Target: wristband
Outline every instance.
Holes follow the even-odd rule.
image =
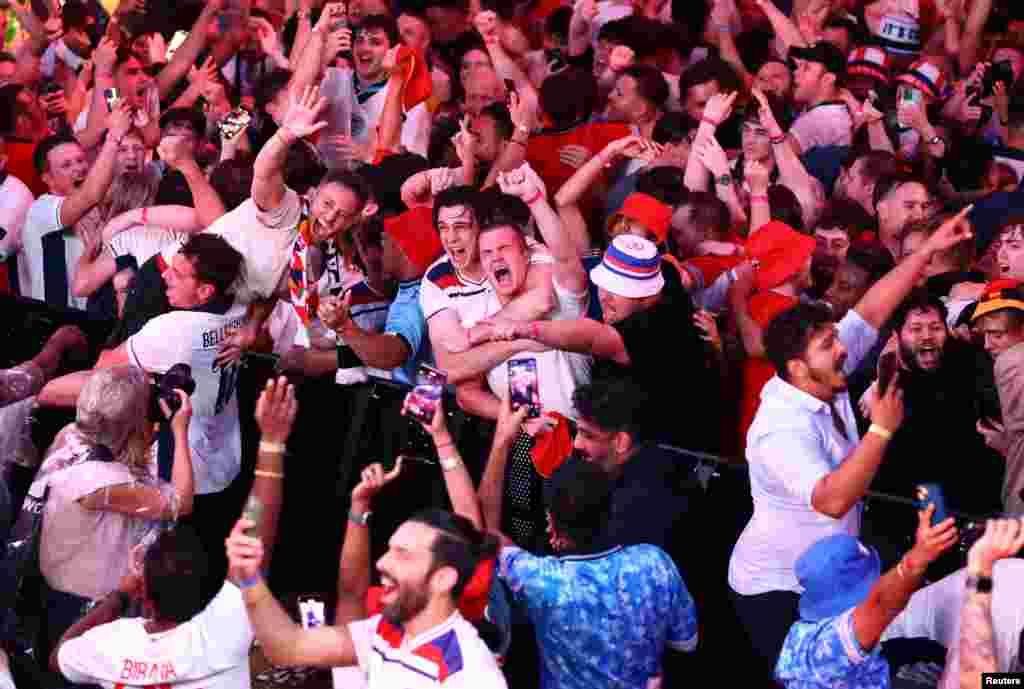
[[[236,582],[237,587],[243,590],[251,588],[257,585],[262,581],[262,577],[258,574],[254,576],[242,579]]]
[[[701,123],[706,123],[716,128],[719,126],[719,122],[707,116],[701,116]]]
[[[536,321],[530,321],[530,339],[540,342],[540,338],[539,327]]]
[[[141,224],[145,225],[148,224],[148,207],[143,207],[141,215]]]
[[[538,190],[534,196],[529,199],[526,199],[525,202],[527,206],[531,206],[543,197],[543,193]]]
[[[258,448],[259,452],[264,452],[276,454],[284,454],[286,447],[284,443],[273,442],[269,441],[260,441]]]
[[[254,476],[261,477],[269,478],[279,480],[284,480],[284,474],[280,472],[276,472],[256,469],[258,470],[254,470]]]
[[[887,441],[891,440],[892,436],[892,432],[888,430],[877,424],[871,424],[868,430],[868,433],[874,433],[882,438]]]
[[[368,511],[361,513],[356,513],[350,510],[348,517],[349,521],[359,526],[367,526],[373,511]]]
[[[770,202],[769,196],[764,194],[759,194],[755,195],[750,195],[750,203],[760,203],[769,204]]]

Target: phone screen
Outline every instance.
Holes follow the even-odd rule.
[[[412,391],[407,395],[403,406],[406,413],[423,423],[428,425],[432,423],[442,394],[443,385],[435,383],[422,383],[416,385]]]
[[[179,30],[173,36],[167,47],[166,58],[169,62],[173,57],[175,53],[187,39],[189,34],[187,31]]]
[[[936,483],[927,483],[916,486],[916,498],[920,509],[925,509],[930,504],[935,504],[935,510],[931,520],[931,525],[933,526],[945,520],[949,516],[943,491],[940,485]]]
[[[508,379],[510,404],[513,411],[523,406],[527,406],[529,410],[527,414],[528,418],[539,418],[541,409],[536,359],[531,358],[517,359],[508,361]]]

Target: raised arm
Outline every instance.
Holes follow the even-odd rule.
[[[383,487],[399,476],[402,466],[402,457],[398,456],[392,471],[386,472],[380,463],[374,463],[362,470],[360,482],[353,488],[339,567],[335,624],[344,625],[366,617],[366,596],[371,583],[371,548],[370,533],[366,519],[372,508],[374,499]]]
[[[987,22],[993,6],[992,0],[974,0],[971,4],[961,37],[959,59],[961,73],[967,73],[978,63],[981,56],[981,44],[984,33],[984,28]]]
[[[292,91],[300,93],[318,83],[323,70],[323,56],[330,26],[336,17],[344,16],[346,13],[345,4],[336,2],[325,5],[318,21],[310,33],[294,66],[293,75],[289,86]]]
[[[226,210],[223,202],[218,193],[212,186],[193,155],[193,147],[181,136],[167,136],[162,139],[158,147],[159,156],[169,167],[182,173],[192,195],[196,219],[201,228],[207,227],[225,214]]]
[[[806,46],[806,40],[795,23],[774,4],[773,0],[757,0],[757,5],[764,12],[770,23],[776,38],[780,41],[787,52],[792,46]]]
[[[440,462],[442,471],[453,512],[470,520],[478,530],[482,530],[484,523],[481,514],[480,503],[472,479],[448,430],[443,402],[439,399],[431,424],[420,423],[431,437]]]
[[[517,169],[506,173],[499,174],[497,180],[502,192],[518,197],[529,207],[539,230],[555,262],[555,268],[553,278],[559,286],[573,294],[578,294],[586,291],[588,279],[581,261],[581,254],[576,244],[563,230],[559,217],[548,203],[546,188],[536,173],[527,163]]]
[[[598,10],[596,0],[576,0],[570,21],[568,47],[569,55],[576,57],[585,54],[591,43],[591,29],[593,21],[597,17]]]
[[[483,512],[483,521],[487,529],[493,531],[500,530],[503,505],[504,486],[507,461],[513,443],[525,419],[528,408],[523,406],[513,413],[508,399],[503,399],[500,404],[497,424],[491,448],[479,489],[479,497]]]
[[[109,121],[108,105],[104,95],[106,89],[114,87],[114,72],[118,46],[110,37],[104,37],[93,53],[94,75],[94,81],[89,104],[89,109],[85,128],[76,134],[81,145],[87,149],[91,149],[100,144]]]
[[[194,66],[205,45],[209,28],[219,12],[223,11],[225,0],[211,0],[204,4],[200,13],[192,27],[186,40],[175,52],[170,61],[161,69],[156,78],[156,84],[161,100],[168,98],[177,83],[186,76],[190,68]]]
[[[332,298],[322,301],[318,313],[322,322],[328,327],[335,331],[365,365],[381,369],[392,369],[402,366],[414,353],[405,338],[395,333],[385,332],[379,333],[363,330],[351,317],[350,308],[351,292],[347,292],[342,299]]]
[[[83,184],[64,200],[60,208],[60,220],[63,227],[71,227],[92,208],[104,199],[113,179],[118,147],[122,139],[132,129],[131,113],[127,104],[122,101],[110,116],[108,124],[109,131],[99,155],[89,172]]]
[[[920,587],[927,567],[952,546],[957,541],[957,532],[953,517],[933,526],[929,523],[936,507],[930,504],[926,510],[919,512],[917,533],[914,547],[902,558],[898,566],[885,573],[874,585],[865,600],[856,607],[853,613],[853,626],[857,641],[862,648],[868,651],[874,647],[885,630],[906,606],[913,592]]]
[[[960,675],[959,682],[960,689],[978,689],[982,687],[981,674],[999,671],[996,655],[991,611],[992,603],[992,592],[978,585],[979,580],[983,581],[987,578],[990,585],[996,561],[1015,555],[1024,545],[1024,525],[1019,518],[989,520],[984,534],[971,548],[968,555],[967,572],[969,582],[961,610],[959,650]]]
[[[266,143],[255,160],[252,193],[253,200],[260,209],[266,212],[276,209],[283,201],[286,190],[284,175],[284,167],[288,150],[295,142],[322,130],[327,123],[319,119],[326,106],[326,100],[318,94],[317,90],[311,87],[300,93],[293,91],[289,94],[290,104],[282,125],[274,136]]]
[[[519,96],[531,99],[535,102],[539,102],[537,94],[526,72],[510,56],[503,45],[500,37],[502,26],[495,12],[491,11],[485,11],[477,14],[474,18],[474,25],[482,38],[486,49],[491,59],[495,71],[500,79],[512,81]]]
[[[230,578],[241,588],[248,615],[255,636],[260,642],[267,659],[276,665],[314,665],[324,667],[352,666],[356,661],[355,648],[347,626],[326,626],[304,629],[297,625],[276,600],[262,576],[264,549],[260,539],[246,536],[244,530],[251,523],[241,520],[234,527],[226,543]]]
[[[374,156],[400,150],[401,136],[403,117],[402,97],[406,81],[405,71],[397,62],[399,46],[393,46],[387,53],[384,59],[384,66],[390,73],[385,98],[385,102],[378,121]]]
[[[263,504],[263,512],[257,529],[263,546],[262,572],[269,571],[279,521],[283,492],[285,446],[292,430],[298,409],[294,387],[285,376],[269,379],[256,404],[255,418],[260,431],[260,438],[253,483],[249,495],[258,499]]]
[[[969,222],[965,217],[974,206],[967,206],[956,215],[941,225],[916,252],[905,258],[892,270],[876,282],[861,299],[854,308],[863,319],[877,329],[883,325],[915,285],[923,271],[935,253],[944,251],[963,241],[969,241],[973,235]]]

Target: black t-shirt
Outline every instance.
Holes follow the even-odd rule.
[[[145,262],[137,271],[130,289],[126,297],[122,318],[116,325],[106,346],[110,348],[116,347],[141,330],[148,321],[171,310],[166,294],[166,284],[162,276],[161,263],[162,257],[158,254]],[[119,264],[119,268],[126,267]]]
[[[689,449],[711,450],[716,448],[718,435],[719,384],[710,352],[693,321],[695,310],[689,298],[674,298],[665,294],[653,307],[634,314],[613,326],[622,338],[631,363],[626,367],[609,360],[595,361],[593,379],[624,377],[632,379],[648,394],[648,421],[650,437]]]

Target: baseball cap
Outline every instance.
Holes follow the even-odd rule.
[[[756,230],[748,239],[745,246],[747,255],[759,260],[756,282],[758,290],[764,290],[779,286],[798,273],[813,254],[817,245],[815,238],[797,231],[780,221],[773,221]]]
[[[673,210],[668,206],[649,194],[636,192],[629,195],[625,200],[617,215],[636,221],[645,227],[655,235],[659,244],[666,240]]]
[[[989,284],[982,296],[975,306],[971,318],[972,322],[987,314],[1004,309],[1013,309],[1024,311],[1024,292],[1019,281],[1015,280],[1000,280]]]
[[[789,57],[823,64],[827,72],[835,74],[838,80],[842,80],[846,74],[847,59],[841,50],[832,43],[825,41],[820,41],[808,47],[801,47],[795,46],[789,49]]]
[[[865,600],[874,584],[880,577],[881,565],[878,553],[848,534],[834,534],[818,541],[805,551],[796,562],[794,570],[800,586],[804,589],[799,602],[800,619],[815,622],[837,616],[855,607]]]
[[[661,256],[655,244],[646,239],[631,235],[620,235],[614,239],[605,252],[601,263],[590,271],[590,278],[598,286],[613,294],[629,298],[645,298],[660,293],[665,284],[661,271]]]

